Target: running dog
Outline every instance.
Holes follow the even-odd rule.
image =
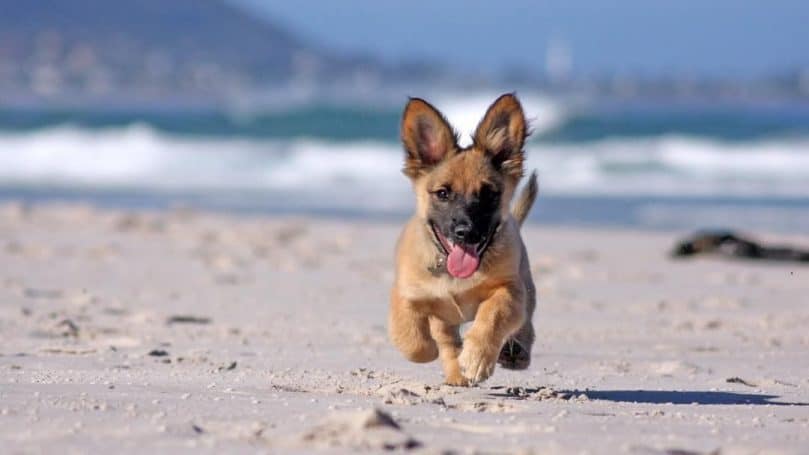
[[[493,374],[496,363],[508,369],[524,369],[529,366],[534,335],[532,323],[536,294],[525,246],[520,235],[520,227],[529,213],[537,194],[536,172],[532,175],[511,209],[511,200],[524,173],[524,143],[528,133],[524,112],[516,95],[504,94],[491,105],[475,131],[472,146],[459,147],[457,134],[438,110],[422,99],[410,99],[404,111],[401,123],[401,138],[405,151],[404,174],[411,180],[416,199],[416,212],[403,229],[397,245],[395,282],[391,294],[389,321],[389,337],[406,358],[414,362],[431,362],[440,356],[447,385],[468,386],[484,381]],[[461,323],[475,321],[462,339],[459,330]]]

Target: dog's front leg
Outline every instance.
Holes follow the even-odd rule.
[[[435,316],[430,316],[430,331],[437,344],[445,376],[445,381],[448,385],[459,386],[468,386],[468,381],[461,373],[458,361],[458,357],[461,351],[462,346],[458,324],[451,324]]]
[[[438,348],[430,333],[430,324],[428,318],[428,306],[400,298],[394,290],[391,294],[391,302],[389,318],[389,336],[394,344],[408,360],[420,363],[430,362],[438,358]]]
[[[489,297],[480,304],[473,324],[465,336],[461,353],[458,359],[462,374],[473,384],[484,381],[493,373],[499,353],[506,339],[519,329],[526,317],[524,287],[518,283],[510,283],[494,290]]]

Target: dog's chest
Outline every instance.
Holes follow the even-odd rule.
[[[481,280],[474,277],[463,280],[452,279],[447,277],[439,277],[433,282],[423,288],[421,292],[428,295],[430,299],[442,301],[440,312],[445,319],[457,322],[466,322],[474,320],[480,301],[475,290],[480,284]]]
[[[475,298],[461,295],[459,296],[454,296],[446,303],[455,306],[458,311],[462,322],[474,321],[480,301]]]

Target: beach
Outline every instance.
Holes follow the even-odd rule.
[[[5,203],[0,206],[0,436],[5,453],[202,451],[291,453],[411,450],[427,453],[589,453],[702,454],[805,453],[809,448],[809,301],[809,266],[710,259],[672,260],[668,252],[684,232],[553,226],[533,218],[523,231],[539,295],[536,317],[537,338],[530,369],[521,373],[500,369],[479,387],[456,388],[443,385],[440,364],[410,364],[388,343],[386,329],[388,294],[393,277],[393,248],[401,225],[395,222],[306,216],[255,215],[239,216],[184,209],[145,211],[94,208],[86,205]],[[758,238],[808,244],[809,238],[755,232]]]

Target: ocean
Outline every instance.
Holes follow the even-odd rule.
[[[134,208],[190,207],[244,213],[275,213],[401,220],[414,206],[408,182],[400,172],[403,152],[397,138],[403,99],[398,102],[312,102],[274,107],[217,109],[60,109],[0,108],[0,199],[29,202],[80,201],[104,206]],[[796,103],[633,102],[562,100],[538,94],[520,94],[533,131],[526,146],[527,168],[539,171],[540,197],[532,215],[532,222],[549,225],[606,226],[675,230],[714,228],[792,232],[809,232],[809,105]],[[428,96],[449,118],[466,142],[495,93]]]

